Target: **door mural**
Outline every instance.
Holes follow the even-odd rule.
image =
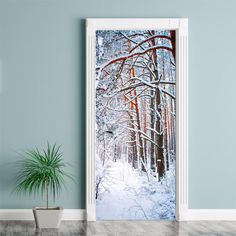
[[[96,34],[96,209],[97,219],[112,220],[134,220],[175,219],[175,180],[176,142],[175,138],[176,130],[176,93],[176,72],[175,31],[165,30],[137,30],[133,31],[107,30],[98,30]]]

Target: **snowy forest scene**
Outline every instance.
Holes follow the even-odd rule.
[[[176,132],[176,53],[175,46],[176,32],[168,30],[98,30],[96,34],[96,123],[96,212],[97,220],[157,220],[162,219],[175,220],[175,194]]]

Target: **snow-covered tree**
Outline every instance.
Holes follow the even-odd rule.
[[[169,31],[165,30],[161,31],[150,30],[134,31],[107,31],[103,30],[96,32],[96,130],[97,139],[96,141],[97,153],[97,157],[100,161],[100,169],[104,169],[113,162],[119,160],[128,163],[133,170],[146,178],[148,182],[154,183],[152,179],[156,179],[159,187],[164,183],[167,186],[175,184],[169,176],[175,176],[174,172],[175,168],[175,131],[176,121],[175,117],[176,111],[176,91],[175,87],[176,83],[175,68],[175,31]],[[97,180],[97,196],[101,192],[99,187],[105,174],[109,173],[105,171],[100,171]]]

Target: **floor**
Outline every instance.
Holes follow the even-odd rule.
[[[65,236],[138,236],[199,236],[236,236],[236,222],[226,222],[209,221],[189,222],[161,221],[105,221],[89,222],[89,223],[78,221],[69,221],[63,222],[59,230],[45,229],[40,231],[35,230],[34,222],[30,221],[0,221],[0,236],[29,236],[33,235],[52,236],[56,235]]]

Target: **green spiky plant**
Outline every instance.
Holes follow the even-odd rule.
[[[49,197],[49,193],[53,194],[53,199],[55,202],[55,197],[59,195],[61,191],[63,186],[65,187],[65,178],[69,178],[74,180],[72,175],[68,174],[64,169],[68,164],[64,162],[62,153],[60,151],[60,147],[55,144],[51,145],[47,142],[47,148],[40,151],[36,148],[32,148],[25,152],[25,157],[23,160],[19,161],[20,167],[17,178],[17,183],[16,192],[22,192],[27,193],[31,196],[34,192],[35,195],[40,194],[45,195],[46,201],[46,209],[48,209]]]

